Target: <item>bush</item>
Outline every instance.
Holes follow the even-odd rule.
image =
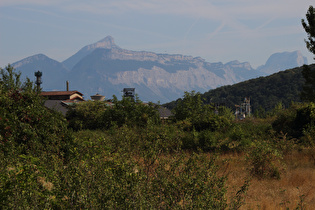
[[[144,104],[139,100],[135,100],[129,97],[125,97],[119,101],[114,95],[113,97],[112,106],[108,105],[104,102],[90,101],[80,103],[75,105],[67,114],[67,118],[69,121],[69,125],[73,130],[89,129],[93,130],[98,129],[108,129],[114,126],[120,127],[124,125],[133,126],[137,126],[144,127],[151,123],[156,124],[160,123],[158,112],[156,108],[153,104]]]
[[[20,154],[30,154],[38,157],[50,154],[58,155],[61,157],[69,157],[73,139],[71,134],[67,128],[67,123],[65,119],[61,114],[48,110],[43,104],[44,100],[40,97],[32,83],[28,81],[22,86],[19,81],[19,75],[14,72],[13,68],[9,66],[5,71],[1,70],[2,76],[0,90],[0,150],[7,155]],[[9,82],[4,78],[11,78],[10,85],[6,84]],[[18,86],[14,86],[11,84],[18,84]]]
[[[28,209],[33,208],[38,209],[55,208],[57,197],[56,189],[60,190],[56,181],[56,171],[61,171],[64,165],[70,162],[73,158],[74,144],[74,139],[72,134],[67,128],[67,124],[66,120],[61,114],[50,110],[44,107],[44,100],[38,93],[36,89],[29,80],[22,84],[20,80],[20,73],[16,73],[13,68],[9,65],[5,70],[1,69],[0,86],[0,187],[0,206],[4,209]]]
[[[88,129],[96,129],[101,128],[103,127],[102,116],[105,111],[108,107],[105,103],[98,101],[85,101],[87,102],[82,102],[71,107],[70,108],[67,113],[67,118],[69,122],[69,127],[70,127],[75,130]]]
[[[281,165],[282,153],[266,142],[262,142],[258,141],[260,142],[256,142],[255,146],[250,150],[247,156],[247,159],[249,163],[250,168],[249,169],[252,175],[253,175],[259,178],[273,178],[280,179],[280,173]]]
[[[294,121],[295,128],[297,135],[297,137],[300,137],[305,135],[314,133],[315,125],[315,103],[309,103],[296,110],[298,111],[297,112],[296,117]]]
[[[184,98],[178,102],[176,107],[174,108],[175,116],[176,121],[185,121],[191,123],[191,128],[187,127],[186,129],[191,130],[195,129],[196,131],[209,130],[213,131],[217,130],[221,130],[231,125],[231,122],[234,118],[232,112],[229,108],[223,107],[218,107],[217,111],[213,106],[204,104],[201,98],[201,93],[195,93],[193,90],[191,93],[185,92]]]
[[[292,138],[296,138],[300,139],[300,143],[307,145],[312,145],[314,140],[312,137],[314,132],[315,120],[315,103],[305,103],[298,105],[294,105],[277,116],[276,120],[272,124],[273,128],[279,133],[283,133],[287,135]]]

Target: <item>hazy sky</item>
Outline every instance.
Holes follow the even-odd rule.
[[[300,50],[308,59],[309,63],[313,63],[313,55],[307,51],[304,41],[306,34],[301,24],[301,19],[305,17],[309,5],[315,6],[315,0],[162,0],[0,0],[0,67],[4,67],[8,64],[39,53],[43,53],[49,57],[58,61],[63,61],[86,45],[99,41],[108,35],[113,36],[117,45],[124,49],[150,51],[158,53],[181,54],[204,58],[209,62],[221,62],[225,63],[234,60],[242,62],[249,61],[254,68],[265,63],[270,55],[277,52]]]

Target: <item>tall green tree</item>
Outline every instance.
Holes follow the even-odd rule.
[[[305,41],[307,49],[315,55],[315,11],[313,7],[314,6],[309,6],[309,8],[306,15],[306,20],[302,19],[302,24],[307,34],[308,38],[308,40],[305,39]]]
[[[193,91],[191,92],[185,92],[184,98],[178,102],[176,107],[174,108],[176,121],[186,120],[191,123],[192,127],[199,131],[207,129],[214,130],[228,126],[230,122],[234,117],[230,109],[223,107],[218,107],[216,108],[209,104],[204,104],[200,93]]]
[[[302,91],[300,96],[302,101],[311,102],[315,102],[315,69],[311,69],[310,66],[304,65],[303,67],[302,74],[305,80]]]
[[[23,83],[20,79],[21,73],[17,73],[13,67],[9,65],[4,69],[0,68],[0,153],[12,158],[15,155],[31,155],[34,157],[43,157],[47,158],[50,155],[57,155],[62,158],[70,158],[71,150],[73,139],[72,134],[67,128],[67,124],[66,120],[61,114],[50,111],[44,106],[43,99],[38,93],[36,88],[32,82],[28,79]]]
[[[305,84],[303,85],[303,89],[301,93],[301,99],[304,101],[315,101],[315,70],[310,68],[311,67],[304,65],[302,73],[305,80]],[[313,7],[314,6],[309,6],[309,8],[306,15],[306,20],[302,19],[302,24],[307,34],[309,40],[305,40],[306,45],[307,49],[315,55],[315,11]]]
[[[204,106],[201,96],[201,94],[199,92],[197,93],[194,91],[190,92],[185,92],[184,97],[183,99],[179,101],[177,105],[174,109],[175,113],[175,117],[177,120],[194,119],[198,119],[205,113]]]
[[[22,84],[20,80],[21,73],[20,72],[16,72],[13,67],[9,64],[5,69],[0,68],[0,87],[6,90],[15,90],[21,88],[22,88]]]

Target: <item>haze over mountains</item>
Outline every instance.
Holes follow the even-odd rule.
[[[67,79],[70,83],[70,89],[79,91],[84,94],[86,99],[97,93],[104,95],[108,98],[112,98],[112,95],[121,96],[121,92],[123,88],[130,87],[136,88],[136,92],[142,101],[151,101],[155,102],[159,101],[162,103],[171,101],[183,96],[184,92],[193,90],[203,92],[213,89],[220,86],[233,84],[250,79],[275,73],[279,71],[297,67],[307,63],[307,59],[299,51],[278,53],[273,54],[267,61],[266,64],[254,70],[248,62],[231,61],[225,64],[218,62],[214,63],[206,62],[203,58],[181,55],[161,54],[143,51],[134,51],[123,49],[116,45],[112,36],[108,36],[98,42],[84,47],[75,54],[61,63],[42,54],[37,54],[21,60],[12,64],[17,70],[22,72],[22,77],[34,78],[34,72],[39,70],[43,72],[43,82],[42,87],[44,91],[51,90],[65,90]]]

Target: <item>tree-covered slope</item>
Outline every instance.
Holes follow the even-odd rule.
[[[233,108],[237,105],[242,103],[245,97],[249,97],[251,101],[251,106],[253,111],[257,110],[261,108],[267,111],[273,109],[277,104],[281,102],[286,108],[293,102],[300,102],[300,94],[303,85],[305,81],[302,75],[302,71],[303,67],[299,67],[297,68],[291,69],[284,71],[279,72],[266,77],[261,77],[254,79],[249,80],[239,83],[232,85],[224,86],[211,90],[202,94],[204,99],[205,103],[223,104],[231,108]],[[171,109],[175,107],[177,102],[182,99],[178,99],[165,105]],[[315,64],[309,66],[311,69],[315,69]]]

